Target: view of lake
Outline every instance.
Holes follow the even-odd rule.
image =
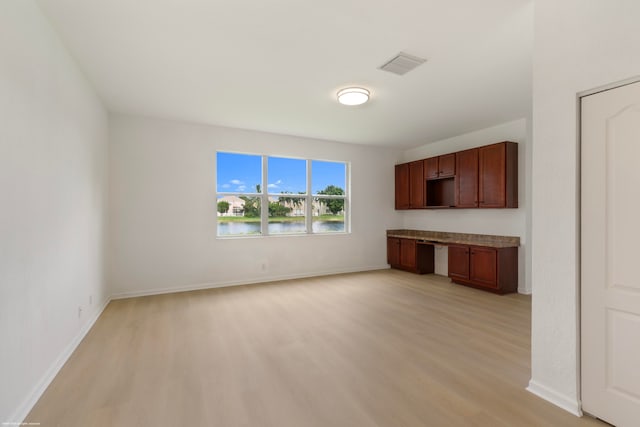
[[[259,234],[260,230],[260,222],[218,222],[218,236],[233,235]],[[280,234],[301,233],[305,233],[305,222],[297,221],[295,222],[277,222],[268,224],[269,234]],[[344,232],[344,222],[334,221],[313,221],[312,226],[313,233]]]

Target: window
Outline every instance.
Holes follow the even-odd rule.
[[[217,157],[217,193],[218,235],[256,235],[261,233],[261,206],[262,156],[218,152]]]
[[[218,236],[321,234],[348,232],[348,163],[338,162],[219,152],[217,152],[217,196]]]
[[[312,226],[313,232],[345,232],[346,176],[346,164],[342,163],[311,160],[312,170],[313,207]]]
[[[268,179],[267,190],[269,202],[268,223],[268,234],[307,233],[306,216],[307,170],[306,160],[289,158],[267,157],[267,172]]]

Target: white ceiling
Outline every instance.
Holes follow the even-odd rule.
[[[533,0],[320,0],[39,0],[39,4],[111,111],[364,144],[409,148],[525,116],[530,113],[533,30]],[[376,69],[400,51],[427,58],[427,62],[402,77]],[[334,98],[338,89],[353,84],[368,88],[372,93],[372,101],[360,107],[341,107]]]

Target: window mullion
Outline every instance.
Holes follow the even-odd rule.
[[[312,234],[312,219],[313,209],[312,185],[311,180],[312,172],[311,167],[312,161],[308,159],[306,161],[307,169],[307,173],[306,182],[307,186],[306,190],[305,207],[306,215],[305,219],[306,225],[306,231],[308,234]]]
[[[262,157],[262,181],[261,188],[262,192],[261,197],[261,229],[262,235],[269,236],[268,226],[269,204],[268,193],[267,189],[268,185],[268,169],[267,171],[268,164],[268,158],[265,154]]]
[[[344,214],[344,232],[349,233],[351,232],[351,208],[350,204],[351,182],[351,164],[346,162],[345,167],[345,181]]]

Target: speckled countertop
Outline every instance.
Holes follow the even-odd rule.
[[[497,248],[516,247],[520,246],[520,238],[513,236],[503,236],[446,232],[399,229],[397,230],[387,230],[387,237],[407,238],[443,244],[456,244],[480,246]]]

